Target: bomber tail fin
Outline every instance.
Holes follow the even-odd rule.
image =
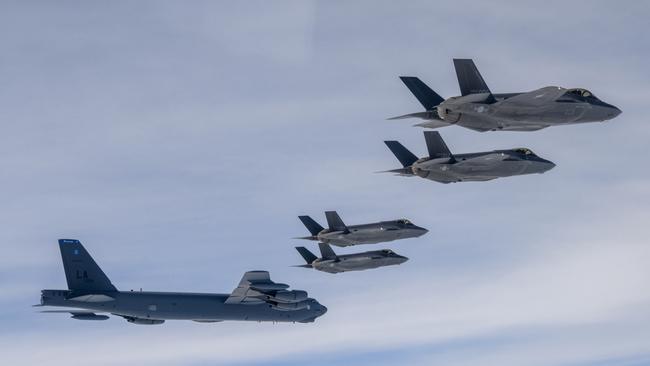
[[[337,256],[329,244],[324,243],[320,242],[318,245],[323,259],[335,259],[338,257]]]
[[[318,258],[313,253],[306,248],[304,247],[295,247],[296,249],[299,253],[304,259],[307,263],[309,265],[310,265]]]
[[[336,211],[326,211],[325,213],[329,228],[332,231],[342,231],[347,232],[348,230],[347,226],[345,225],[340,217],[337,213]]]
[[[445,100],[417,77],[399,76],[402,81],[414,95],[427,111],[432,109],[437,106]]]
[[[385,143],[404,167],[410,167],[414,162],[418,160],[417,156],[416,156],[402,145],[402,144],[397,141],[384,141]]]
[[[60,239],[59,244],[65,273],[69,289],[84,292],[113,292],[118,290],[116,288],[79,241],[72,239]]]
[[[478,70],[472,59],[455,59],[453,60],[462,96],[473,94],[477,94],[486,93],[492,96],[492,94]]]
[[[305,226],[313,236],[317,236],[324,228],[309,216],[304,215],[306,216],[299,216],[299,218]]]
[[[440,134],[436,131],[425,131],[424,135],[428,151],[430,158],[434,159],[441,158],[454,158]]]

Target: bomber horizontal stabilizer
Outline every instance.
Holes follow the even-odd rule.
[[[73,309],[68,310],[49,310],[39,311],[42,313],[67,313],[71,314],[71,318],[79,320],[105,320],[109,319],[109,316],[96,314],[96,312]]]

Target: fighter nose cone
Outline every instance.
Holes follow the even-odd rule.
[[[325,314],[328,310],[327,307],[326,307],[322,305],[321,304],[318,310],[318,311],[320,314],[321,315]]]
[[[423,235],[429,232],[428,231],[428,230],[424,228],[418,226],[414,226],[413,229],[418,237]]]
[[[614,106],[611,107],[609,114],[609,118],[612,119],[616,117],[622,113],[622,112],[618,107]]]
[[[549,170],[553,169],[556,165],[556,164],[550,161],[546,160],[544,163],[543,168],[543,172],[549,171]]]

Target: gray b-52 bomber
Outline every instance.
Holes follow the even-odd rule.
[[[231,294],[125,291],[118,291],[78,240],[62,239],[59,244],[68,285],[68,289],[46,289],[41,292],[41,306],[71,307],[75,309],[43,311],[47,312],[70,313],[72,318],[80,320],[107,320],[109,316],[97,313],[108,313],[125,318],[129,323],[150,325],[163,323],[167,320],[192,320],[198,322],[218,322],[228,320],[236,320],[309,323],[325,313],[327,308],[308,296],[307,292],[299,290],[287,290],[289,285],[272,282],[267,271],[251,271],[245,273],[238,286]]]
[[[388,147],[402,164],[403,168],[386,171],[403,176],[417,176],[443,183],[449,183],[467,181],[485,181],[503,177],[536,173],[543,173],[553,168],[555,164],[536,155],[529,149],[525,148],[461,154],[452,154],[437,131],[426,131],[424,134],[428,150],[429,156],[420,159],[397,141],[384,141]]]
[[[304,247],[296,247],[296,249],[308,264],[302,265],[298,265],[297,267],[311,268],[328,273],[338,273],[352,271],[358,271],[386,266],[403,264],[408,258],[397,254],[390,250],[381,250],[342,255],[337,255],[328,244],[322,243],[318,243],[322,258],[318,258],[314,254]]]
[[[549,86],[528,92],[493,94],[488,87],[471,59],[453,59],[462,96],[457,96],[444,99],[416,77],[399,77],[424,107],[426,111],[391,118],[389,119],[419,118],[427,121],[415,125],[428,128],[437,128],[452,125],[457,125],[477,131],[532,131],[542,129],[550,126],[603,121],[614,118],[621,113],[620,109],[599,99],[588,90],[579,88],[568,89],[554,86]]]
[[[372,244],[391,241],[400,239],[413,238],[426,234],[428,230],[415,225],[408,220],[404,219],[357,225],[346,226],[335,211],[326,211],[325,213],[328,224],[328,229],[324,228],[309,216],[299,216],[299,218],[309,231],[311,236],[297,238],[317,241],[342,247],[364,244]]]

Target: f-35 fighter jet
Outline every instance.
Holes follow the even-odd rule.
[[[322,243],[318,243],[322,258],[317,258],[314,254],[304,247],[295,247],[308,264],[297,266],[301,267],[310,268],[329,273],[336,273],[352,271],[357,271],[393,265],[398,265],[406,262],[408,258],[397,254],[390,250],[382,250],[343,255],[337,255],[328,244]]]
[[[418,237],[426,234],[428,230],[415,225],[408,220],[404,219],[357,225],[346,226],[339,216],[336,211],[326,211],[325,213],[329,228],[324,228],[309,216],[299,216],[299,218],[311,233],[311,236],[297,238],[318,241],[342,247],[364,244],[372,244],[402,239]]]
[[[120,291],[114,286],[78,240],[62,239],[59,244],[68,285],[68,289],[47,289],[41,291],[41,306],[69,307],[74,309],[43,311],[48,312],[70,313],[72,318],[80,320],[105,320],[109,317],[100,313],[109,313],[121,317],[134,324],[161,324],[168,320],[192,320],[198,322],[218,322],[228,320],[266,321],[281,322],[312,322],[327,311],[327,308],[308,296],[307,292],[299,290],[288,290],[289,285],[272,282],[267,271],[251,271],[245,273],[237,288],[229,294],[126,291]]]
[[[386,171],[405,176],[417,176],[443,183],[447,183],[467,181],[485,181],[503,177],[536,173],[543,173],[553,168],[555,164],[536,155],[529,149],[523,148],[453,155],[437,131],[426,131],[424,134],[428,150],[429,156],[420,159],[397,141],[385,141],[385,143],[402,164],[403,168]]]
[[[549,86],[528,92],[493,94],[488,87],[471,59],[453,59],[461,92],[461,96],[444,99],[416,77],[399,77],[424,107],[426,111],[390,118],[397,119],[416,117],[427,121],[415,125],[428,128],[437,128],[452,125],[457,125],[481,132],[502,130],[511,131],[533,131],[556,125],[560,125],[604,121],[614,118],[621,113],[620,109],[599,99],[591,92],[585,89],[577,88],[568,89],[554,86]]]

